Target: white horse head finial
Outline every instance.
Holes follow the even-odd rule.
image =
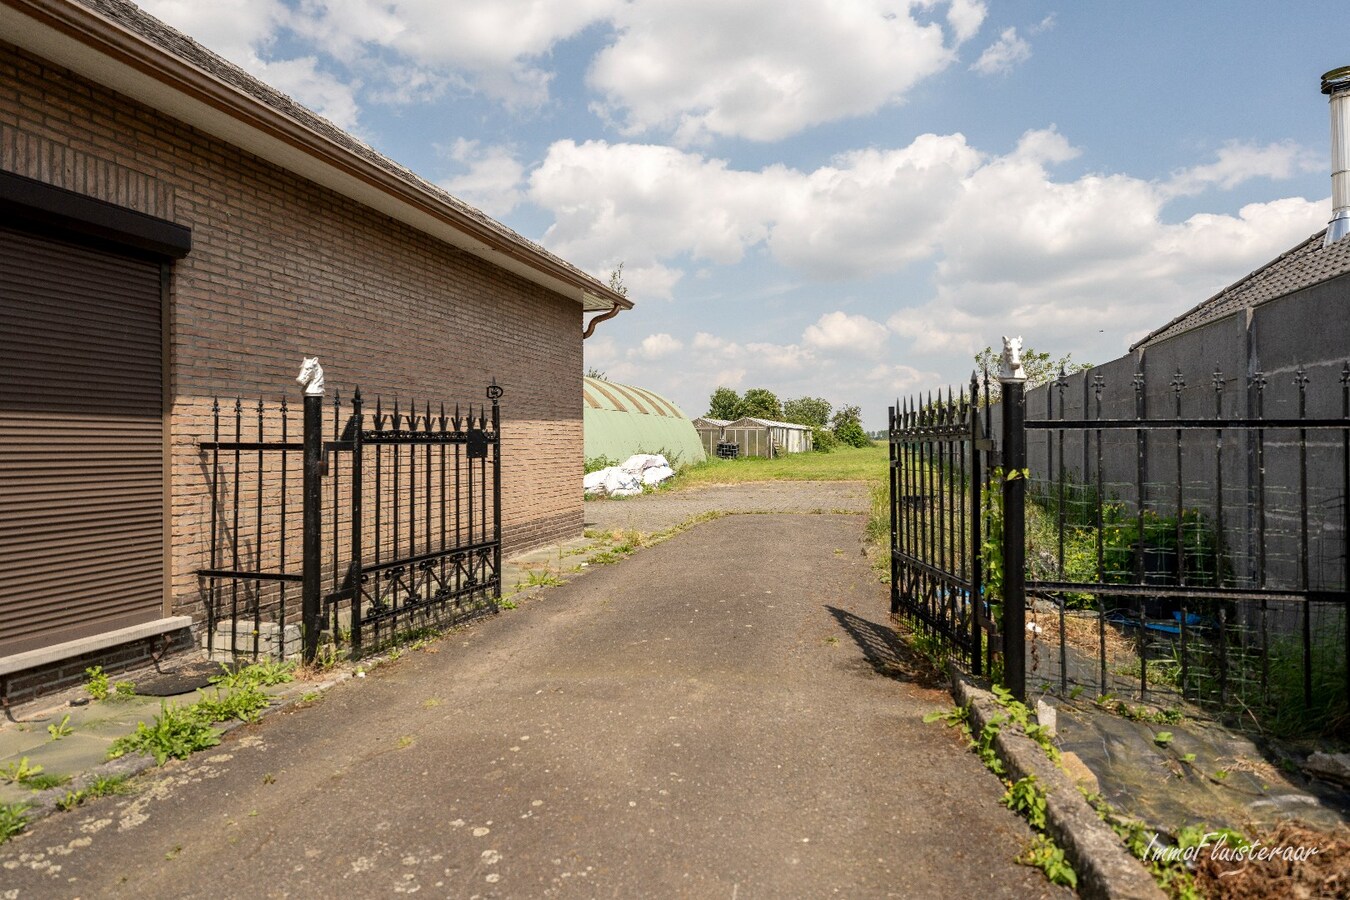
[[[321,396],[325,393],[324,374],[317,357],[306,357],[296,381],[304,387],[306,396]]]
[[[999,376],[1001,380],[1026,380],[1026,373],[1022,363],[1021,355],[1022,347],[1022,337],[1016,337],[1002,336],[1003,350]]]

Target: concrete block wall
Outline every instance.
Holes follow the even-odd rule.
[[[1255,418],[1257,395],[1249,386],[1249,376],[1259,371],[1266,377],[1263,414],[1268,418],[1297,418],[1299,396],[1294,374],[1301,366],[1309,379],[1304,400],[1309,418],[1336,418],[1343,410],[1342,368],[1350,357],[1350,318],[1343,312],[1350,301],[1350,276],[1344,276],[1210,323],[1070,377],[1064,390],[1047,384],[1027,392],[1027,419],[1046,419],[1048,393],[1055,392],[1052,418],[1098,418],[1093,378],[1102,377],[1100,417],[1132,420],[1136,414],[1135,374],[1142,372],[1144,416],[1160,420],[1181,417]],[[1264,519],[1258,518],[1255,432],[1225,429],[1221,446],[1213,430],[1182,431],[1179,455],[1175,430],[1152,430],[1145,435],[1145,508],[1163,515],[1175,514],[1179,463],[1183,507],[1198,509],[1214,522],[1222,512],[1224,548],[1233,572],[1247,584],[1255,584],[1259,545],[1264,544],[1267,587],[1296,588],[1300,579],[1301,512],[1298,431],[1267,428],[1264,441]],[[1346,498],[1343,483],[1344,431],[1309,432],[1306,464],[1309,517],[1309,582],[1312,589],[1345,590],[1347,582],[1343,519]],[[1135,430],[1103,431],[1101,472],[1105,496],[1137,509],[1138,444]],[[1065,431],[1063,460],[1070,479],[1093,484],[1097,476],[1096,438],[1091,432]],[[1028,461],[1034,477],[1048,483],[1059,472],[1060,456],[1056,431],[1028,431]],[[1001,408],[992,410],[993,438],[1000,440]],[[1223,390],[1215,390],[1214,371],[1220,371]],[[1173,382],[1179,369],[1184,383],[1178,393]]]
[[[168,313],[172,559],[166,612],[196,612],[199,586],[195,571],[205,564],[209,528],[206,470],[197,444],[209,435],[212,396],[275,399],[286,393],[298,409],[300,394],[294,379],[303,355],[320,356],[330,390],[348,396],[358,384],[365,396],[480,404],[490,378],[503,387],[503,531],[507,553],[575,536],[582,530],[581,316],[577,304],[54,65],[0,41],[0,168],[177,222],[192,229],[194,250],[172,267]]]

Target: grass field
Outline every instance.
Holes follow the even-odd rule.
[[[862,481],[886,485],[888,450],[883,442],[867,448],[841,448],[829,453],[810,452],[784,455],[774,459],[752,457],[733,460],[710,459],[703,463],[685,468],[670,484],[669,490],[711,484],[730,484],[761,481]]]
[[[887,544],[889,531],[889,486],[887,476],[888,448],[885,443],[875,443],[867,448],[842,447],[828,453],[809,452],[785,455],[774,459],[752,457],[730,460],[712,458],[700,464],[688,467],[662,486],[661,490],[678,490],[716,484],[734,484],[764,481],[856,481],[868,483],[870,493],[870,510],[867,531],[868,541],[878,545]]]

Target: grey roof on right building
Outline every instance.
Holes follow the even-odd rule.
[[[1295,247],[1154,331],[1130,347],[1136,350],[1244,309],[1261,304],[1332,279],[1350,272],[1350,239],[1339,240],[1328,247],[1322,247],[1327,230],[1323,229]]]

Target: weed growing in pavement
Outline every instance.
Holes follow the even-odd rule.
[[[61,799],[57,803],[57,807],[63,811],[67,811],[98,797],[118,795],[129,793],[131,789],[127,776],[123,775],[115,776],[100,776],[87,786],[77,791],[70,791]]]
[[[50,735],[50,741],[57,741],[72,734],[75,730],[69,724],[71,716],[67,713],[62,719],[60,723],[49,724],[47,729]]]
[[[211,684],[227,689],[232,689],[251,686],[255,687],[272,686],[293,682],[296,666],[296,662],[261,661],[241,668],[233,672],[226,666],[222,665],[222,674],[213,676],[209,680]]]
[[[217,686],[211,696],[204,696],[196,703],[187,708],[198,718],[208,724],[221,723],[236,719],[243,722],[253,722],[257,720],[261,712],[270,705],[270,699],[256,684],[246,684],[226,692]]]
[[[47,774],[43,774],[32,778],[24,783],[25,786],[36,792],[42,791],[61,786],[71,781],[71,776],[67,775]]]
[[[1033,840],[1016,859],[1017,863],[1040,869],[1051,883],[1076,889],[1078,879],[1075,871],[1065,857],[1065,851],[1048,836],[1042,833],[1037,835]]]
[[[135,732],[117,739],[110,748],[108,758],[115,759],[132,752],[143,752],[153,756],[158,765],[162,765],[170,758],[184,759],[193,753],[219,744],[221,734],[192,707],[173,706],[162,702],[160,715],[155,718],[152,726],[140,721]]]
[[[16,763],[12,763],[0,772],[0,779],[12,784],[17,784],[35,791],[41,791],[62,785],[70,780],[70,776],[51,774],[45,773],[42,765],[38,764],[30,765],[26,756]]]
[[[994,698],[1005,712],[990,717],[977,736],[973,736],[969,722],[969,708],[964,706],[931,712],[923,717],[926,723],[941,721],[950,727],[959,727],[982,763],[1003,780],[1007,790],[1003,799],[1004,805],[1024,816],[1037,834],[1035,840],[1017,858],[1016,862],[1039,868],[1052,883],[1076,888],[1077,877],[1063,850],[1045,833],[1047,805],[1046,793],[1031,774],[1014,783],[1006,779],[1007,771],[994,746],[997,737],[1004,727],[1014,727],[1036,743],[1051,760],[1058,763],[1061,753],[1054,744],[1048,729],[1032,721],[1032,715],[1026,705],[1014,699],[1009,691],[997,684],[993,688]]]
[[[0,804],[0,844],[2,844],[25,829],[27,822],[26,813],[30,805],[26,803],[15,803],[13,804]]]
[[[1044,789],[1040,787],[1033,773],[1009,785],[1001,802],[1009,809],[1022,815],[1035,830],[1042,831],[1046,828],[1046,795]]]
[[[527,578],[523,585],[525,588],[540,586],[556,586],[564,583],[562,579],[548,570],[532,570],[528,572]]]
[[[134,682],[124,681],[112,682],[101,666],[87,667],[85,671],[87,678],[84,688],[94,701],[114,700],[126,700],[136,696]]]
[[[85,670],[88,679],[83,687],[94,701],[102,701],[108,697],[110,689],[110,682],[108,677],[103,671],[101,666],[93,666]]]
[[[22,784],[39,775],[43,772],[43,765],[29,765],[28,757],[24,756],[18,763],[12,763],[0,772],[0,779],[11,784]]]

